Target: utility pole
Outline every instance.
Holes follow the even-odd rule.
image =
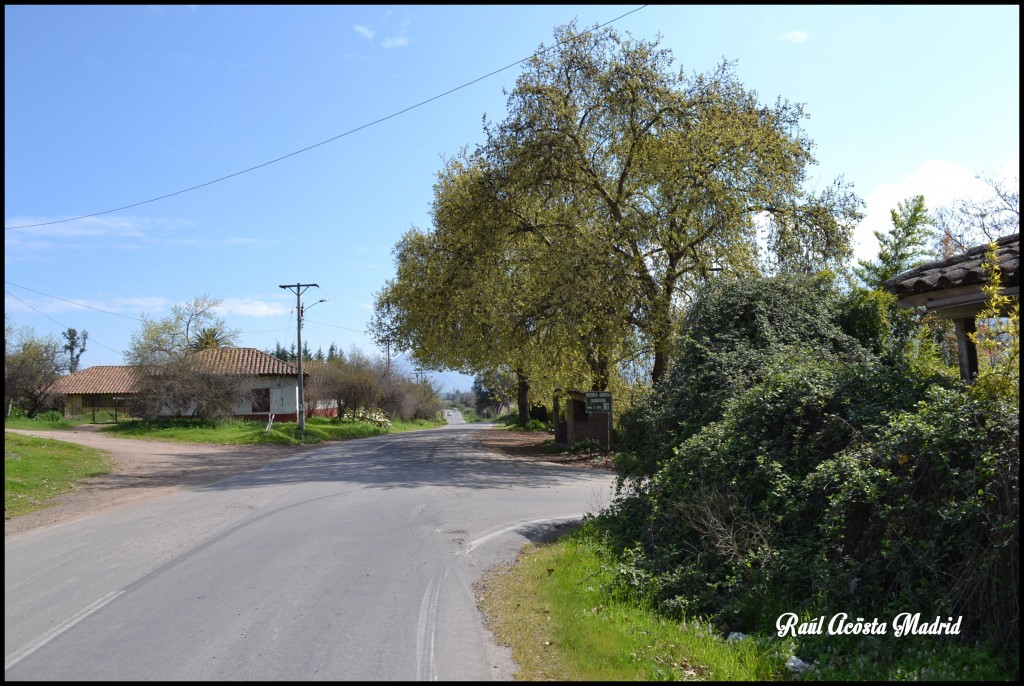
[[[279,287],[283,289],[293,290],[297,297],[297,349],[298,371],[298,396],[297,419],[298,430],[304,431],[305,425],[302,359],[303,354],[301,334],[303,310],[301,302],[301,294],[310,287],[315,287],[319,288],[318,284],[303,284],[299,283],[294,285],[280,285]]]

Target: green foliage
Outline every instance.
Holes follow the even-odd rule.
[[[10,316],[5,313],[5,363],[4,396],[6,408],[19,407],[30,418],[43,411],[53,408],[59,401],[59,396],[53,392],[53,387],[68,363],[67,359],[58,340],[50,335],[42,337],[36,335],[33,329],[26,327],[17,330]]]
[[[549,425],[537,419],[531,419],[524,425],[518,425],[514,426],[514,429],[520,431],[534,432],[539,431],[546,431],[550,429]]]
[[[890,617],[905,611],[964,618],[962,636],[947,637],[950,649],[902,642],[879,650],[842,641],[800,638],[800,655],[834,667],[827,675],[856,674],[851,649],[875,656],[877,675],[991,675],[990,668],[964,669],[961,661],[999,649],[1001,657],[984,660],[1015,673],[1019,614],[1019,402],[999,393],[961,390],[935,355],[921,329],[900,321],[889,296],[861,289],[842,296],[822,280],[783,277],[743,283],[724,283],[699,300],[688,314],[684,353],[654,395],[625,416],[618,464],[623,470],[614,502],[596,521],[617,554],[617,582],[620,592],[648,598],[668,614],[709,617],[737,631],[770,633],[783,611],[816,617],[844,612],[867,617]],[[922,656],[949,656],[938,671],[923,671]]]
[[[1019,348],[1019,320],[1020,308],[1019,297],[1011,298],[1002,292],[1003,282],[996,252],[996,244],[990,244],[983,266],[988,278],[981,290],[987,295],[986,306],[976,317],[981,323],[979,331],[969,335],[979,351],[979,372],[971,388],[972,396],[991,402],[1012,402],[1019,408],[1020,371]]]
[[[620,418],[619,466],[628,476],[649,477],[671,454],[671,448],[700,430],[705,424],[719,420],[729,399],[763,379],[776,356],[808,348],[824,362],[858,351],[857,343],[837,325],[838,292],[829,279],[798,274],[784,274],[773,277],[748,278],[736,281],[718,279],[707,287],[684,317],[680,356],[670,370],[666,382],[656,386],[654,392]]]
[[[918,195],[900,202],[898,208],[891,210],[892,228],[887,235],[875,230],[874,234],[879,243],[879,255],[877,261],[868,261],[860,260],[854,269],[855,273],[868,288],[878,290],[884,282],[913,267],[916,261],[927,254],[926,248],[932,237],[933,231],[931,227],[933,220],[926,209],[924,196]]]
[[[855,339],[866,349],[890,365],[905,367],[911,375],[923,379],[943,379],[943,383],[952,382],[958,372],[956,367],[945,361],[932,329],[933,324],[928,315],[916,309],[902,309],[897,306],[897,297],[886,291],[854,288],[839,298],[838,320],[842,330]]]
[[[813,533],[828,543],[823,551],[831,566],[859,579],[865,605],[877,611],[896,608],[963,617],[963,632],[969,636],[1012,646],[1018,641],[1019,535],[1019,413],[1010,403],[984,404],[959,391],[934,388],[914,408],[894,415],[872,440],[855,446],[823,465],[807,481],[801,495],[825,503]]]

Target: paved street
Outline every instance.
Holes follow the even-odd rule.
[[[490,679],[503,676],[476,607],[472,584],[488,566],[511,559],[522,544],[560,523],[597,510],[611,499],[612,474],[513,460],[485,452],[472,437],[480,427],[456,423],[445,428],[331,444],[224,481],[33,531],[5,544],[5,679],[60,679],[262,680],[279,679],[411,680]]]

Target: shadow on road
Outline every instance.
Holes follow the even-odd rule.
[[[224,490],[294,483],[335,482],[385,489],[429,486],[482,489],[549,486],[607,479],[610,474],[504,457],[482,447],[474,437],[480,427],[452,427],[444,430],[403,433],[319,446],[300,455],[271,463],[261,469],[203,486],[204,489]]]

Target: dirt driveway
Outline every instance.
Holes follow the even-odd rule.
[[[69,430],[43,431],[4,429],[16,433],[70,442],[108,451],[118,465],[110,474],[85,480],[75,491],[56,497],[54,506],[5,521],[5,538],[37,528],[136,502],[169,494],[180,489],[204,485],[261,467],[272,461],[293,456],[321,446],[276,446],[272,445],[240,446],[199,445],[119,438],[100,432],[99,427],[86,425]],[[549,436],[542,432],[524,433],[503,431],[481,430],[476,436],[482,445],[504,455],[521,459],[551,462],[583,468],[610,469],[609,459],[600,457],[584,458],[571,455],[551,455],[544,450],[543,443]]]
[[[54,506],[5,521],[5,538],[32,529],[145,499],[166,495],[180,489],[207,484],[260,467],[274,460],[292,456],[316,446],[226,446],[186,444],[119,438],[100,432],[98,426],[81,426],[71,430],[42,431],[5,429],[20,434],[64,441],[108,451],[118,465],[110,474],[85,480],[76,490],[57,497]]]

